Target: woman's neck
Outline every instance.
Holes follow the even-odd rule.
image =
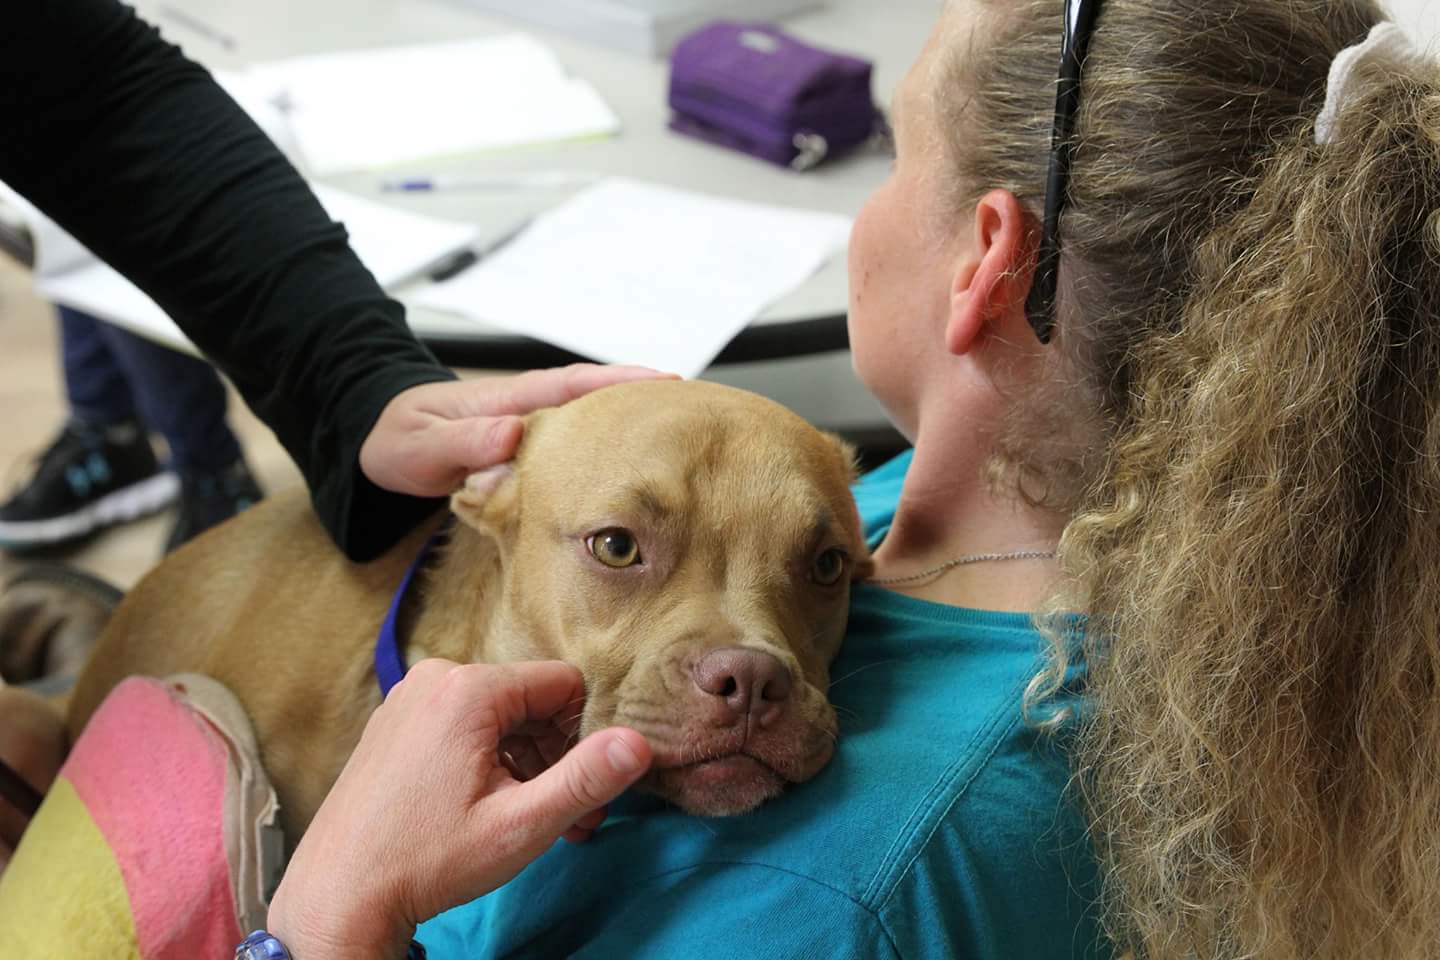
[[[964,436],[965,429],[944,430],[918,430],[919,439],[891,528],[874,554],[875,578],[903,577],[931,570],[959,557],[980,554],[1054,550],[1064,526],[1063,518],[1026,504],[1018,498],[993,495],[984,477],[985,459],[992,445],[990,437]],[[1060,570],[1052,557],[1008,560],[991,560],[957,566],[913,582],[887,586],[899,593],[945,604],[991,610],[1034,612],[1052,589]]]

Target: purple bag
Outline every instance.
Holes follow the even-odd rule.
[[[712,23],[680,41],[672,53],[669,104],[673,111],[671,129],[802,171],[866,141],[875,130],[878,115],[870,90],[872,64],[856,58],[813,48],[767,24]]]

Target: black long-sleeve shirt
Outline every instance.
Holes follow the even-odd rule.
[[[270,426],[305,475],[317,513],[339,546],[354,560],[373,559],[437,507],[435,502],[381,491],[361,474],[358,449],[386,403],[408,386],[454,378],[407,330],[401,305],[387,298],[289,162],[211,77],[117,0],[19,0],[0,15],[0,180],[7,182],[155,299],[208,357],[229,376],[255,413]]]

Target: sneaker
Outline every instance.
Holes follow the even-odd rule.
[[[167,541],[166,552],[171,551],[208,529],[231,518],[262,499],[263,494],[243,459],[216,473],[182,474],[178,516]]]
[[[0,547],[15,551],[33,550],[84,538],[106,527],[133,520],[166,507],[178,494],[179,481],[173,474],[161,470],[144,429],[134,420],[104,427],[70,420],[49,447],[37,459],[31,476],[0,508]]]

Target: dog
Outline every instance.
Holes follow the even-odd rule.
[[[396,611],[405,661],[439,657],[461,662],[561,659],[581,669],[587,689],[579,733],[621,723],[643,732],[654,746],[655,765],[640,785],[691,813],[715,816],[746,812],[818,772],[832,757],[838,726],[827,697],[828,669],[845,633],[851,581],[867,569],[867,552],[850,487],[855,475],[853,450],[776,403],[747,392],[704,382],[650,381],[614,386],[529,416],[515,461],[470,477],[445,510],[372,564],[353,564],[338,554],[301,496],[276,496],[178,550],[134,588],[110,620],[68,702],[68,733],[75,738],[109,691],[127,675],[209,674],[224,683],[246,707],[281,804],[281,823],[289,843],[297,842],[342,768],[381,697],[372,663],[377,631],[408,568],[429,540],[437,543]]]

